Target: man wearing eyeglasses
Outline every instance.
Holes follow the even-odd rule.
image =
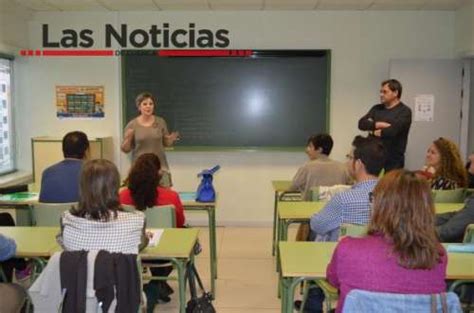
[[[355,184],[348,190],[338,193],[331,198],[320,212],[313,215],[310,220],[312,235],[316,241],[337,241],[339,236],[339,230],[342,224],[350,224],[367,225],[369,221],[371,208],[370,198],[373,190],[378,181],[378,175],[382,170],[385,163],[385,150],[381,141],[373,137],[365,138],[358,135],[352,143],[353,147],[351,151],[347,156],[347,167],[349,174],[355,179]],[[303,312],[322,312],[322,305],[324,298],[324,294],[320,288],[311,288],[308,295]],[[301,301],[295,301],[294,305],[299,310],[301,306]]]
[[[386,161],[384,167],[386,172],[404,167],[404,158],[410,128],[412,120],[412,113],[410,108],[400,101],[402,93],[402,86],[400,82],[394,79],[390,79],[382,82],[380,92],[380,99],[381,103],[373,106],[368,113],[361,118],[358,123],[358,128],[364,131],[368,131],[371,136],[380,137],[387,152]]]
[[[370,194],[374,188],[378,181],[378,175],[382,171],[385,160],[385,150],[380,140],[371,137],[367,138],[357,136],[353,142],[353,149],[347,156],[347,161],[346,166],[355,183],[350,189],[337,194],[326,204],[322,210],[312,216],[310,222],[311,230],[316,240],[323,241],[337,241],[341,224],[346,223],[363,225],[367,225],[370,215]]]

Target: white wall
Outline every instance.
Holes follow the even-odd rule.
[[[379,82],[387,78],[389,60],[393,58],[455,58],[455,12],[409,12],[372,11],[326,12],[224,12],[152,13],[147,12],[109,13],[37,13],[29,24],[30,44],[32,48],[41,48],[40,24],[47,22],[56,34],[64,28],[92,28],[98,35],[105,23],[126,23],[131,27],[147,28],[151,24],[169,23],[175,27],[185,26],[190,22],[195,22],[198,28],[225,28],[230,30],[231,48],[278,49],[332,49],[330,128],[335,141],[333,158],[343,160],[352,139],[357,133],[357,121],[378,99]],[[62,136],[67,130],[82,129],[92,136],[113,135],[117,147],[116,160],[125,174],[128,168],[128,158],[117,151],[121,135],[121,105],[120,66],[118,58],[77,58],[37,58],[23,59],[27,69],[21,79],[23,93],[19,103],[18,130],[19,166],[27,169],[31,167],[30,137],[39,135]],[[176,190],[193,190],[199,182],[195,176],[201,169],[220,163],[222,167],[215,180],[219,195],[218,219],[223,223],[269,224],[272,216],[273,196],[270,181],[274,179],[290,179],[305,158],[304,153],[262,152],[222,152],[218,153],[196,152],[173,152],[168,154]],[[106,99],[106,119],[99,121],[61,121],[55,118],[54,87],[58,84],[92,84],[105,85]]]
[[[456,15],[455,21],[456,37],[456,50],[459,55],[464,56],[474,56],[474,0],[468,0],[461,8],[457,10]]]
[[[0,52],[7,53],[16,54],[18,48],[23,48],[28,46],[28,21],[31,17],[32,13],[24,8],[19,6],[12,2],[0,1]]]

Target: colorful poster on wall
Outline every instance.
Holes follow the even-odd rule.
[[[57,118],[104,118],[104,86],[56,86],[56,96]]]

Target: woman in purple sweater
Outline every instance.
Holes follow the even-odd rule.
[[[341,240],[337,246],[327,270],[327,280],[341,291],[336,312],[342,312],[345,297],[352,289],[403,294],[430,294],[444,292],[446,288],[445,282],[447,261],[447,255],[437,238],[434,223],[435,215],[430,186],[425,180],[416,177],[413,172],[398,170],[389,173],[383,177],[373,191],[373,204],[371,221],[368,226],[368,235],[361,238],[355,238],[347,237]]]

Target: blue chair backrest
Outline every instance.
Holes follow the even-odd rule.
[[[424,313],[442,313],[442,303],[440,294],[434,295],[436,298],[436,311],[432,311],[432,295],[403,294],[385,293],[360,290],[355,289],[349,292],[344,301],[343,313],[358,313],[362,312],[367,313],[377,313],[381,312],[388,313],[409,312]],[[458,296],[452,292],[448,292],[446,295],[448,313],[462,313],[462,311]]]

